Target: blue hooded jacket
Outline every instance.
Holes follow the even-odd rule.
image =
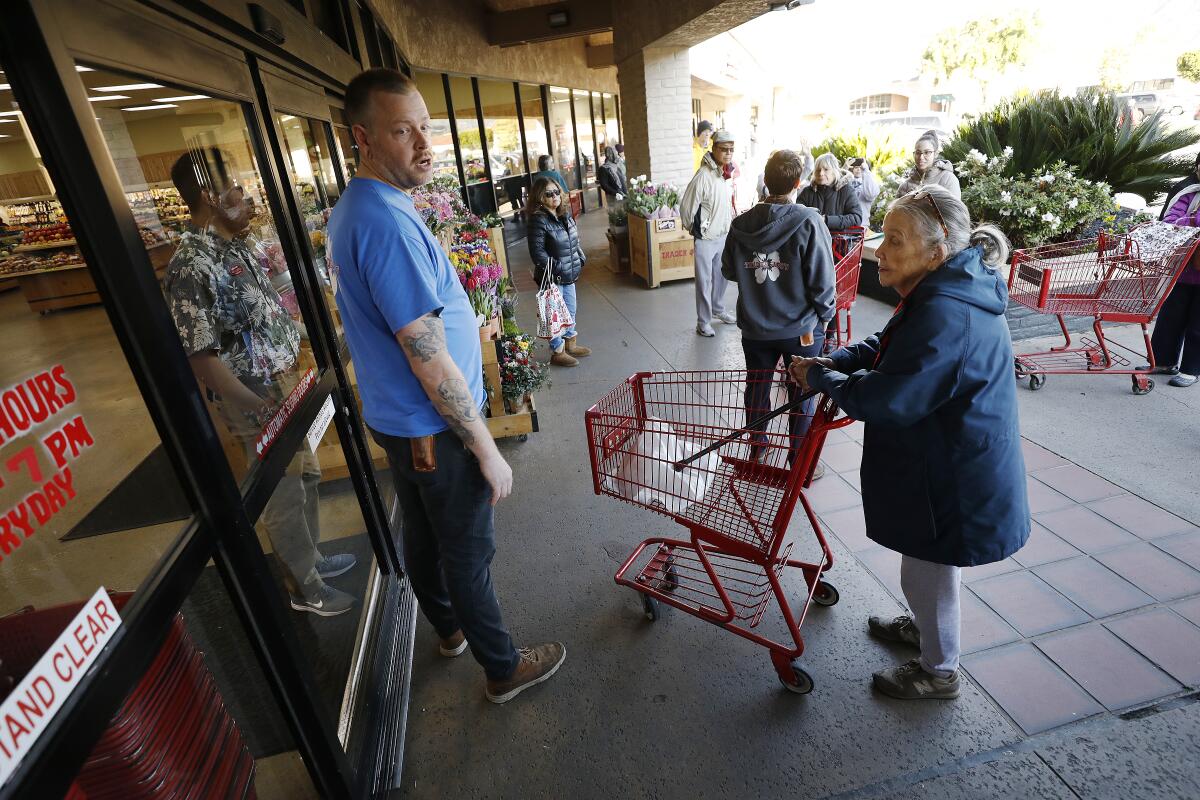
[[[1019,427],[1010,333],[1004,316],[1008,292],[999,274],[982,264],[980,247],[972,247],[954,256],[916,285],[881,333],[831,354],[835,369],[814,366],[809,373],[809,385],[826,393],[850,416],[866,423],[861,478],[867,534],[875,542],[914,558],[948,565],[971,566],[1000,561],[1018,550],[1027,540],[1031,524]]]

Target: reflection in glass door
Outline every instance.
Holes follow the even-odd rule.
[[[101,131],[160,278],[164,300],[236,477],[252,475],[264,457],[281,458],[285,471],[255,522],[263,551],[268,554],[272,589],[287,612],[304,652],[304,668],[319,691],[331,731],[343,715],[342,700],[353,666],[366,586],[375,570],[369,546],[363,549],[366,527],[356,495],[337,472],[320,466],[329,433],[311,450],[303,441],[294,452],[277,453],[296,407],[313,398],[323,365],[315,363],[300,312],[304,303],[292,287],[293,267],[271,215],[279,200],[260,172],[249,114],[242,104],[146,78],[93,69],[80,73]],[[326,138],[315,136],[307,121],[281,118],[281,125],[296,124],[283,140],[305,217],[321,219],[334,184]],[[221,694],[233,705],[247,692],[230,652],[216,648],[206,654]],[[221,604],[201,602],[186,610],[188,626],[217,632],[241,624],[223,613]]]
[[[479,215],[497,212],[496,199],[489,176],[484,140],[479,127],[471,78],[452,76],[449,79],[453,111],[466,181],[467,201],[472,211]],[[487,146],[493,145],[489,139]]]
[[[551,86],[549,90],[549,117],[551,129],[550,134],[557,168],[567,182],[567,189],[572,190],[580,188],[575,142],[575,135],[572,123],[570,89]]]

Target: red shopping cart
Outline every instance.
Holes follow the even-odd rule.
[[[852,309],[857,297],[865,232],[863,227],[854,227],[843,230],[831,231],[836,283],[836,293],[835,316],[830,325],[832,338],[827,330],[824,349],[826,353],[851,342],[852,332]]]
[[[837,590],[822,578],[834,561],[820,524],[804,494],[829,431],[850,423],[827,398],[800,397],[781,370],[637,373],[605,395],[585,414],[594,490],[667,516],[688,530],[688,538],[651,537],[640,543],[616,573],[616,582],[640,591],[646,618],[655,621],[663,602],[768,648],[779,679],[788,690],[802,694],[812,691],[813,681],[796,661],[805,649],[800,629],[811,603],[829,607],[840,599]],[[822,554],[817,564],[790,559],[793,542],[787,542],[787,530],[797,500],[802,505]],[[781,578],[786,567],[802,573],[806,591],[797,616],[788,600]],[[775,639],[756,630],[770,609],[773,623],[787,630]]]
[[[1153,320],[1200,240],[1200,229],[1184,228],[1155,222],[1136,227],[1124,235],[1100,235],[1098,239],[1051,244],[1014,251],[1008,285],[1010,299],[1028,308],[1057,318],[1065,340],[1064,344],[1044,352],[1015,355],[1015,370],[1018,381],[1028,377],[1030,390],[1042,389],[1048,374],[1131,374],[1134,394],[1148,394],[1155,385],[1149,374],[1156,367],[1147,326]],[[1120,351],[1141,359],[1142,354],[1105,337],[1103,322],[1140,324],[1149,368],[1137,369]],[[1092,317],[1095,338],[1081,337],[1081,347],[1074,347],[1064,317]]]

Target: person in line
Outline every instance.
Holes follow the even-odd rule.
[[[723,171],[733,158],[734,142],[731,134],[723,130],[717,132],[713,138],[713,150],[705,155],[698,170],[686,188],[680,200],[680,212],[685,225],[694,237],[695,286],[697,313],[696,334],[705,337],[716,336],[711,324],[714,317],[727,324],[736,324],[736,317],[723,307],[727,283],[721,272],[721,259],[732,216],[732,195]]]
[[[849,182],[848,176],[842,173],[836,157],[830,153],[824,153],[817,158],[812,183],[799,193],[796,202],[814,209],[818,212],[829,230],[841,230],[862,225],[861,206]]]
[[[862,157],[857,157],[848,159],[847,168],[850,174],[849,182],[860,205],[862,216],[862,225],[865,229],[870,226],[871,210],[874,202],[880,191],[880,187],[870,168],[866,159]]]
[[[707,120],[701,120],[697,125],[693,141],[693,173],[699,169],[704,158],[711,148],[711,141],[714,129],[713,124]]]
[[[923,134],[916,142],[914,148],[914,166],[898,189],[898,197],[930,185],[941,185],[956,198],[961,198],[960,184],[949,161],[940,157],[941,144],[936,132],[931,130]]]
[[[359,379],[365,421],[375,441],[385,450],[402,512],[404,562],[422,612],[436,630],[441,655],[455,658],[469,648],[487,676],[485,694],[492,703],[503,703],[554,675],[564,662],[567,650],[560,641],[517,649],[503,621],[489,569],[495,553],[493,506],[512,492],[512,471],[496,446],[480,411],[485,401],[477,318],[448,258],[417,213],[410,193],[433,178],[432,128],[427,107],[414,82],[396,69],[377,68],[358,74],[346,88],[345,113],[360,154],[360,167],[331,214],[328,231],[338,306]]]
[[[1031,526],[1019,426],[1011,340],[1004,314],[1007,302],[1006,283],[996,268],[1007,257],[1007,242],[998,230],[988,225],[972,231],[967,207],[945,188],[932,186],[894,200],[884,221],[885,240],[878,251],[880,282],[896,290],[903,300],[882,332],[823,358],[794,360],[790,372],[802,386],[823,391],[852,418],[866,422],[861,477],[867,536],[901,555],[901,585],[912,616],[871,617],[867,624],[873,637],[918,647],[920,657],[873,675],[874,686],[884,694],[901,699],[949,699],[959,695],[960,613],[960,568],[998,562],[1018,551],[1027,540]]]
[[[531,176],[531,180],[534,182],[541,178],[548,178],[554,180],[559,186],[564,194],[569,191],[563,176],[556,168],[553,156],[547,155],[541,155],[538,160],[538,171]],[[536,204],[536,200],[532,201]]]
[[[618,195],[625,195],[627,191],[624,169],[615,147],[609,146],[604,149],[605,162],[600,168],[597,178],[600,187],[606,194],[610,205],[615,203]]]
[[[812,154],[811,147],[806,139],[801,139],[800,148],[798,152],[804,163],[804,172],[801,179],[801,189],[805,188],[811,183],[815,169],[815,160]]]
[[[733,220],[722,256],[722,275],[739,286],[737,322],[742,332],[742,345],[747,370],[774,370],[782,356],[786,365],[792,357],[811,357],[821,354],[826,326],[835,313],[835,277],[830,235],[815,210],[792,203],[804,170],[803,159],[791,150],[779,150],[771,155],[764,170],[769,194],[766,199]],[[769,412],[773,380],[749,381],[746,392],[747,417],[751,419]],[[802,405],[802,413],[789,416],[789,432],[792,436],[789,458],[805,430],[817,403],[815,397]],[[798,388],[789,386],[789,399],[794,401]]]
[[[173,165],[170,178],[189,209],[190,220],[165,271],[163,285],[167,303],[194,374],[211,399],[221,421],[244,450],[248,464],[258,460],[256,444],[266,422],[298,383],[299,331],[246,240],[253,212],[241,187],[234,182],[231,156],[216,148],[187,150]],[[352,570],[357,560],[351,554],[322,555],[316,546],[320,539],[319,506],[320,465],[315,455],[301,444],[263,510],[258,522],[270,541],[294,610],[332,617],[352,610],[356,598],[324,582]]]
[[[623,181],[627,184],[628,180],[626,164],[625,151],[623,144],[619,143],[615,145],[615,149],[617,156],[617,165],[622,176]]]
[[[534,182],[529,218],[527,241],[533,266],[535,282],[540,286],[545,278],[548,266],[553,262],[550,279],[560,286],[564,300],[573,320],[577,323],[577,304],[576,283],[581,274],[586,258],[581,247],[577,228],[560,187],[550,179],[543,177]],[[591,355],[591,349],[577,344],[577,331],[574,325],[561,336],[550,340],[551,353],[550,362],[553,366],[572,367],[579,365],[578,359]]]
[[[1200,247],[1180,275],[1159,312],[1152,336],[1152,347],[1157,366],[1155,372],[1172,376],[1168,382],[1172,386],[1183,388],[1194,385],[1200,372]],[[1167,202],[1160,214],[1160,220],[1177,226],[1200,227],[1200,155],[1198,153],[1193,173],[1174,185],[1169,192]]]

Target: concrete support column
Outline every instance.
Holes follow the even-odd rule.
[[[617,65],[628,176],[649,175],[654,182],[669,182],[682,189],[692,178],[691,80],[688,47],[656,47],[644,49]]]

